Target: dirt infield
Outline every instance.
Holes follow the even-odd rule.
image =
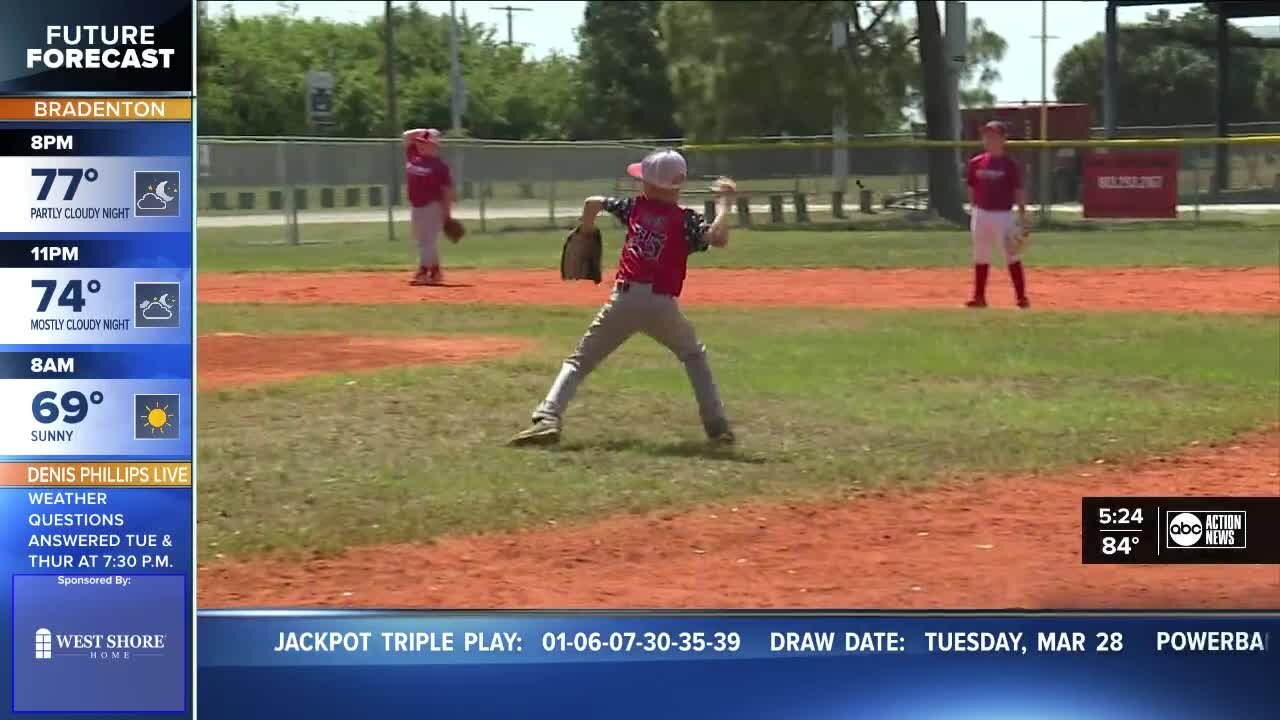
[[[219,333],[200,337],[198,343],[199,387],[202,391],[267,384],[297,379],[318,374],[370,370],[407,366],[475,361],[505,356],[525,350],[533,344],[529,341],[514,338],[462,336],[442,337],[364,337],[333,334],[279,335],[253,335],[234,333]]]
[[[1256,566],[1082,566],[1078,555],[1081,495],[1280,495],[1280,427],[1230,443],[1125,466],[1090,466],[1051,477],[997,477],[813,503],[760,500],[684,512],[618,516],[576,525],[470,537],[447,537],[433,544],[358,547],[334,558],[223,560],[199,567],[199,603],[202,608],[246,607],[607,608],[752,608],[785,607],[915,609],[984,608],[1280,608],[1280,568]],[[201,303],[408,304],[423,302],[525,305],[596,305],[604,299],[608,286],[562,282],[545,271],[454,271],[447,287],[409,288],[404,272],[201,274]],[[308,374],[489,358],[525,349],[520,340],[505,338],[354,338],[336,335],[250,336],[221,334],[200,338],[201,389],[294,379]],[[1205,269],[1034,269],[1029,279],[1035,307],[1062,310],[1280,313],[1280,268]],[[855,270],[700,270],[694,270],[684,300],[693,305],[957,308],[967,295],[970,279],[967,269]],[[990,295],[994,305],[1012,305],[1004,277],[997,274]],[[277,360],[286,353],[292,360],[286,369]]]
[[[597,305],[606,297],[607,287],[584,282],[563,283],[550,271],[452,271],[448,287],[409,288],[404,272],[201,274],[199,281],[200,301],[209,303],[340,304],[481,303],[519,305]],[[1280,268],[1212,269],[1166,268],[1031,269],[1029,276],[1030,294],[1035,307],[1061,310],[1174,311],[1248,313],[1280,311]],[[969,296],[971,279],[969,269],[699,269],[692,272],[683,300],[686,304],[752,306],[819,306],[885,308],[956,308]],[[996,272],[989,295],[993,306],[1012,306],[1012,293],[1003,275]]]
[[[1088,495],[1280,495],[1280,427],[1216,448],[1195,448],[1174,458],[1153,458],[1131,466],[1091,466],[1054,477],[1011,477],[956,483],[918,492],[898,491],[823,504],[751,502],[735,507],[714,507],[683,513],[617,517],[585,525],[444,540],[429,546],[408,545],[356,548],[335,559],[223,561],[199,568],[201,608],[287,606],[473,608],[747,608],[786,607],[920,609],[987,608],[1231,608],[1280,608],[1280,568],[1261,566],[1083,566],[1079,558],[1080,497]]]

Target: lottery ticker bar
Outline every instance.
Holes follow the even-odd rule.
[[[10,3],[0,35],[0,254],[0,502],[5,605],[13,622],[0,627],[3,655],[0,683],[11,702],[4,712],[93,715],[192,714],[193,575],[194,321],[194,13],[191,1],[79,1]]]

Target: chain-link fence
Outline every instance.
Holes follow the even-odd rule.
[[[407,211],[403,145],[397,140],[230,139],[202,138],[199,144],[199,209],[213,226],[284,224],[289,239],[298,241],[298,226],[310,222],[372,222],[384,215],[388,222],[403,220]],[[625,166],[647,149],[618,143],[564,143],[451,141],[442,146],[442,155],[453,171],[458,192],[458,215],[479,222],[514,220],[552,224],[579,211],[584,194],[616,192],[625,181]]]
[[[1190,125],[1134,126],[1117,127],[1113,138],[1120,139],[1147,138],[1197,138],[1214,137],[1218,133],[1216,124],[1194,124]],[[1280,122],[1244,122],[1229,125],[1229,134],[1238,136],[1243,135],[1280,135]],[[1104,128],[1096,127],[1091,129],[1091,134],[1094,139],[1101,139],[1106,137]]]
[[[399,140],[205,139],[199,145],[201,226],[282,226],[280,242],[301,242],[307,225],[344,222],[386,222],[389,238],[396,238],[396,223],[407,219],[403,151]],[[822,138],[764,140],[720,146],[682,146],[691,167],[686,203],[699,207],[707,198],[704,189],[712,178],[725,174],[739,181],[738,221],[752,224],[874,221],[882,225],[917,223],[929,206],[927,175],[930,149],[904,135],[861,139],[839,150]],[[459,198],[456,215],[486,231],[514,227],[567,227],[578,216],[584,196],[632,191],[624,168],[654,146],[679,144],[675,141],[561,142],[503,142],[466,140],[445,142],[441,151],[455,173]],[[1231,209],[1256,214],[1280,202],[1280,135],[1247,144],[1216,145],[1201,127],[1180,128],[1182,141],[1166,140],[1155,148],[1177,154],[1176,190],[1182,217],[1195,220],[1201,211]],[[1080,216],[1087,155],[1101,150],[1082,143],[1045,149],[1017,148],[1013,153],[1024,165],[1030,200],[1063,219]],[[1179,138],[1172,128],[1126,128],[1121,136]],[[959,171],[971,148],[944,149]],[[1114,152],[1149,150],[1125,147]]]
[[[389,237],[395,238],[395,223],[407,219],[403,151],[400,141],[227,138],[202,138],[199,145],[199,203],[202,227],[283,226],[281,241],[298,242],[304,238],[303,226],[311,223],[387,222]],[[584,196],[633,191],[634,185],[624,169],[654,147],[680,145],[678,140],[623,141],[602,143],[446,141],[441,151],[454,173],[458,191],[457,217],[478,224],[481,231],[511,227],[565,227],[578,216]],[[901,147],[867,148],[848,152],[848,182],[832,177],[834,157],[831,147],[792,149],[771,145],[749,150],[717,151],[684,150],[690,165],[690,203],[701,203],[699,190],[720,174],[736,178],[750,208],[763,215],[780,202],[791,211],[798,196],[830,213],[831,192],[854,190],[849,202],[857,202],[857,186],[872,190],[873,202],[907,202],[924,192],[927,159],[921,151]],[[883,136],[884,141],[909,140],[910,136]]]

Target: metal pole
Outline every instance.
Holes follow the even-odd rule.
[[[286,242],[290,244],[297,244],[298,238],[296,231],[296,215],[293,211],[293,188],[290,182],[287,156],[288,142],[276,142],[276,172],[277,178],[283,188],[281,208],[284,214]]]
[[[1230,90],[1229,59],[1230,38],[1228,33],[1229,26],[1225,7],[1219,4],[1217,22],[1217,102],[1215,123],[1217,137],[1226,138],[1229,133],[1229,94]],[[1225,144],[1218,144],[1215,148],[1215,172],[1212,190],[1215,194],[1230,188],[1229,147]]]
[[[1201,156],[1198,150],[1194,153],[1194,159],[1192,165],[1193,169],[1194,187],[1194,217],[1195,225],[1198,226],[1200,222],[1200,203],[1201,187],[1200,168]]]
[[[449,45],[450,61],[451,104],[451,133],[456,139],[462,135],[466,97],[460,66],[459,33],[456,9],[456,2],[450,1]],[[465,149],[460,145],[454,159],[453,171],[455,187],[461,186],[465,187]]]
[[[1047,0],[1041,0],[1041,93],[1040,126],[1039,139],[1048,140],[1048,82],[1047,43],[1049,39],[1047,32],[1048,24],[1047,20],[1048,8]],[[1040,215],[1042,223],[1049,219],[1050,186],[1051,178],[1050,170],[1051,154],[1049,150],[1043,148],[1040,154],[1040,166],[1038,195],[1040,203]]]
[[[1118,79],[1118,30],[1116,5],[1109,1],[1106,8],[1104,44],[1103,87],[1103,112],[1104,138],[1111,139],[1115,137],[1117,124],[1117,103],[1116,99]]]
[[[849,168],[849,148],[842,144],[849,142],[846,115],[846,95],[844,78],[837,72],[838,87],[834,89],[833,127],[832,140],[836,146],[832,150],[832,167],[833,191],[842,193],[846,193]],[[844,18],[833,21],[832,27],[832,49],[836,57],[835,62],[840,63],[839,55],[846,47],[848,29]]]
[[[394,44],[393,10],[391,0],[385,0],[385,50],[387,81],[387,137],[397,137],[400,131],[398,115]],[[384,199],[387,210],[387,229],[389,241],[395,241],[394,206],[400,197],[400,175],[402,168],[399,145],[394,143],[391,146],[390,180],[388,184],[388,197]]]
[[[548,207],[550,227],[556,227],[556,182],[554,176],[549,181]]]
[[[450,27],[449,38],[451,94],[451,128],[455,133],[462,129],[462,107],[463,91],[459,55],[459,42],[456,12],[456,2],[450,1]]]
[[[962,139],[962,118],[960,94],[960,81],[967,53],[967,7],[964,2],[948,1],[945,5],[945,25],[944,44],[946,48],[947,66],[948,111],[952,117],[952,139],[958,142]],[[963,151],[959,146],[953,152],[957,172],[964,167],[964,158]]]

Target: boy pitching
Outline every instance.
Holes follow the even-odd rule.
[[[597,214],[603,210],[615,216],[626,226],[626,234],[612,294],[561,369],[544,400],[535,408],[532,425],[512,438],[512,446],[554,444],[560,439],[562,418],[580,383],[608,356],[636,332],[645,333],[672,351],[682,362],[693,387],[705,433],[712,442],[730,444],[735,439],[725,414],[705,351],[691,324],[682,313],[678,301],[686,277],[688,254],[727,245],[732,182],[721,183],[718,215],[709,225],[697,211],[679,207],[678,200],[688,170],[684,157],[674,150],[660,150],[627,167],[628,175],[643,182],[643,193],[632,198],[590,197],[585,201],[580,223],[583,232],[593,232]]]
[[[414,129],[405,131],[402,136],[405,149],[408,198],[410,203],[412,232],[419,249],[419,267],[410,284],[415,285],[438,285],[444,281],[440,267],[439,240],[445,220],[449,218],[453,199],[453,183],[449,167],[438,155],[440,132],[435,129]]]
[[[993,244],[1000,243],[1004,252],[1018,307],[1026,309],[1030,306],[1026,293],[1024,268],[1016,249],[1015,234],[1019,226],[1026,227],[1025,192],[1018,164],[1006,154],[1007,133],[1003,124],[993,120],[982,127],[984,151],[969,160],[966,175],[972,213],[971,224],[974,264],[974,291],[966,306],[974,308],[986,307],[986,289]],[[1018,210],[1016,224],[1011,210],[1016,202]]]

